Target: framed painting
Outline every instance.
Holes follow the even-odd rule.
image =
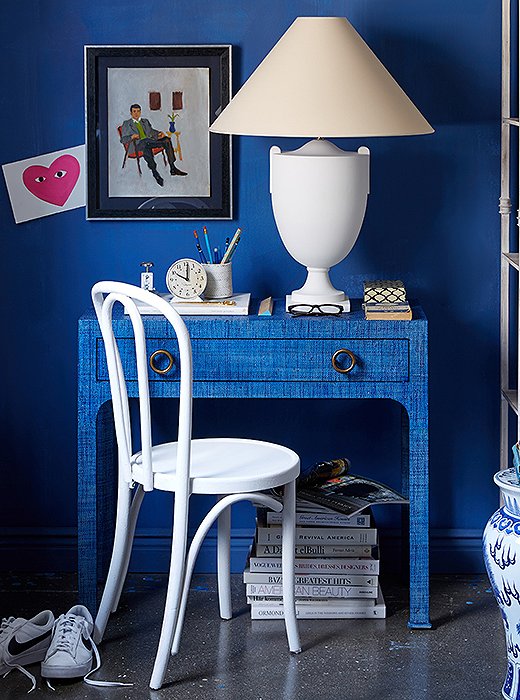
[[[231,89],[231,45],[226,45],[142,46],[85,46],[85,59],[87,198],[87,219],[232,219],[231,140],[230,135],[210,134],[208,127],[229,102]]]

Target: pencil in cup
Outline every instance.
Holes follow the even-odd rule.
[[[194,230],[193,232],[196,240],[196,247],[199,257],[200,261],[204,264],[208,262],[204,253],[200,245],[199,238],[196,230]]]
[[[203,233],[206,246],[208,253],[208,263],[212,263],[212,255],[211,244],[207,230],[207,226],[203,226]]]

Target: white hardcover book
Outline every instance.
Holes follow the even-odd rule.
[[[373,559],[368,558],[311,558],[307,559],[303,558],[299,558],[295,559],[295,574],[337,574],[341,573],[356,574],[379,574],[380,563],[378,559]],[[258,572],[281,573],[281,557],[260,557],[252,556],[249,561],[250,572],[254,573]]]
[[[366,514],[351,517],[335,512],[300,512],[296,511],[296,525],[303,526],[345,527],[369,528],[370,524],[370,515]],[[281,525],[282,521],[282,514],[274,511],[267,511],[266,520],[267,525]]]
[[[377,586],[356,586],[301,584],[295,584],[295,596],[298,598],[315,598],[319,599],[328,598],[360,598],[375,599],[377,596]],[[283,587],[279,584],[248,583],[246,586],[246,596],[263,596],[267,598],[280,598],[283,594]]]
[[[380,587],[376,601],[357,601],[357,605],[354,601],[344,601],[336,599],[331,600],[296,602],[296,616],[300,619],[364,619],[368,618],[375,619],[386,617],[386,607]],[[283,601],[254,601],[251,605],[251,619],[255,620],[268,619],[284,619]]]
[[[378,575],[343,575],[339,574],[333,575],[328,575],[304,574],[302,575],[295,575],[295,583],[303,585],[349,586],[378,586]],[[266,584],[274,584],[281,585],[283,581],[281,574],[274,574],[266,572],[252,572],[247,568],[243,574],[243,579],[244,583]]]
[[[365,545],[331,544],[327,545],[315,544],[297,544],[295,547],[295,556],[300,557],[368,557],[372,555],[372,545]],[[282,544],[256,544],[256,555],[259,557],[268,557],[277,556],[281,557],[282,551]]]
[[[173,294],[163,293],[157,294],[165,300],[182,315],[248,315],[249,308],[251,293],[234,294],[226,300],[180,301],[173,301]],[[155,308],[141,302],[136,302],[140,315],[157,315],[158,313]]]
[[[295,541],[297,545],[302,544],[307,544],[311,545],[318,544],[326,545],[337,544],[364,545],[373,545],[377,544],[377,528],[309,527],[296,527]],[[274,544],[281,543],[282,539],[282,528],[278,526],[257,528],[256,540],[258,544]]]

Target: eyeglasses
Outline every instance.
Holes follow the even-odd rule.
[[[305,316],[309,315],[320,316],[335,316],[340,314],[344,311],[342,305],[332,304],[323,304],[319,305],[303,304],[296,304],[288,307],[288,312],[294,316]]]

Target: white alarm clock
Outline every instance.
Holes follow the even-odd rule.
[[[166,274],[166,286],[173,296],[173,301],[200,299],[200,295],[204,292],[207,284],[207,275],[205,270],[199,262],[193,259],[183,258],[173,263],[168,270]]]

